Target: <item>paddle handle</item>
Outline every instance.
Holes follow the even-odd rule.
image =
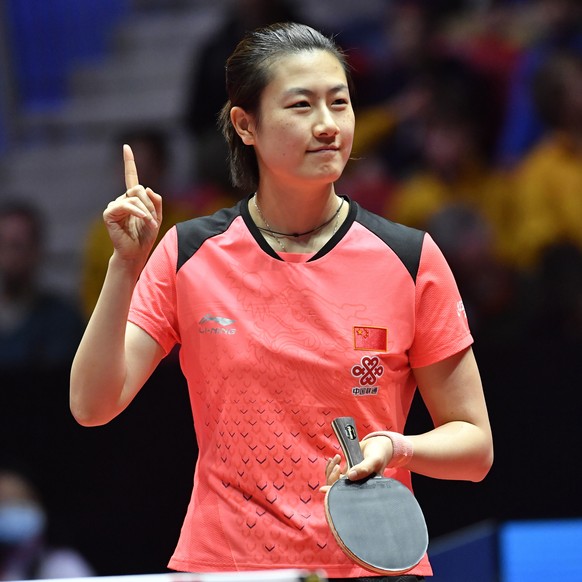
[[[355,421],[352,417],[338,417],[333,420],[331,424],[335,434],[338,440],[346,459],[349,469],[364,460],[360,446]]]

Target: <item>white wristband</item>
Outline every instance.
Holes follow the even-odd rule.
[[[390,431],[376,431],[366,435],[363,440],[377,436],[383,436],[388,438],[391,440],[393,448],[393,455],[387,467],[392,468],[405,467],[410,461],[413,455],[413,446],[411,440],[405,436],[399,433]]]

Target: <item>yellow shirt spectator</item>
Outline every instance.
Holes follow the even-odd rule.
[[[545,139],[528,154],[515,172],[514,181],[514,188],[518,214],[514,239],[516,256],[523,267],[535,267],[544,249],[555,243],[566,242],[573,243],[582,249],[582,146],[561,133],[555,133]]]

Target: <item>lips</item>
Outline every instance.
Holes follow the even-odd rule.
[[[308,150],[308,153],[315,153],[334,152],[338,152],[340,148],[336,147],[329,146],[327,147],[323,147],[311,150]]]

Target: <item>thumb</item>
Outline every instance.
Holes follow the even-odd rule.
[[[349,480],[353,481],[362,479],[371,475],[375,472],[372,464],[369,460],[365,459],[365,460],[355,465],[349,469],[346,475]]]

